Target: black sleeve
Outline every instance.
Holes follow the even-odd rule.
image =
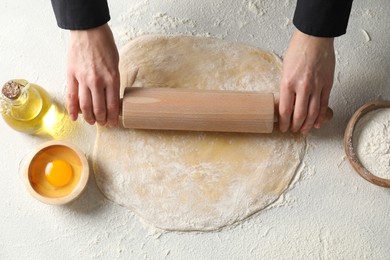
[[[60,28],[74,30],[81,30],[88,29],[100,26],[108,22],[110,18],[107,0],[51,0],[52,6],[56,17],[57,23]]]
[[[347,26],[352,5],[353,0],[298,0],[293,20],[293,22],[297,29],[306,34],[321,37],[336,37],[346,33]]]

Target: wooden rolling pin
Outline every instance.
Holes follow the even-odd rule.
[[[129,87],[125,89],[122,105],[122,122],[124,128],[141,129],[177,130],[200,131],[229,132],[254,133],[272,133],[276,120],[274,98],[273,93],[227,91],[198,90],[188,89],[156,88],[147,88]]]

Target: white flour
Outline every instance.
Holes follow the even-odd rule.
[[[390,108],[385,108],[367,113],[357,124],[354,133],[354,137],[353,144],[356,149],[357,155],[363,166],[373,174],[381,178],[390,179]]]

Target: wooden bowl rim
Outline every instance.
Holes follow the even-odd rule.
[[[358,157],[354,151],[353,142],[353,135],[355,127],[358,122],[363,116],[372,111],[383,108],[390,108],[390,101],[386,100],[374,100],[365,104],[356,111],[351,118],[348,123],[344,135],[344,147],[348,160],[357,173],[362,177],[368,181],[376,185],[384,187],[390,187],[390,179],[385,179],[377,176],[373,174],[367,169],[362,165]]]
[[[23,177],[25,185],[29,193],[36,199],[46,204],[55,205],[61,205],[66,204],[74,200],[81,195],[85,188],[87,184],[89,177],[89,165],[86,157],[84,153],[76,146],[70,143],[63,141],[59,141],[55,140],[46,142],[40,145],[31,153],[27,159],[23,172]],[[35,190],[31,184],[29,177],[29,171],[30,165],[32,161],[41,151],[45,149],[54,146],[62,146],[73,151],[77,155],[80,160],[82,165],[82,169],[79,182],[73,190],[67,195],[62,197],[56,198],[52,198],[44,196],[39,193]]]

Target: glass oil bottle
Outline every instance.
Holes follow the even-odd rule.
[[[63,126],[65,118],[65,109],[54,102],[46,91],[41,87],[22,79],[18,79],[16,80],[11,80],[4,84],[0,98],[0,111],[5,122],[13,129],[24,133],[42,135],[58,135],[59,131],[58,130]]]

